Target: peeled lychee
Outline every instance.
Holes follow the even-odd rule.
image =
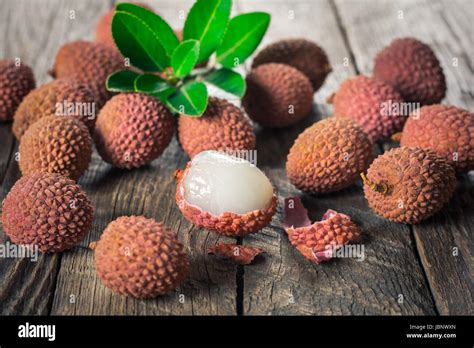
[[[337,91],[327,100],[335,105],[333,111],[334,116],[351,119],[357,122],[370,139],[374,141],[388,138],[393,134],[401,130],[406,119],[402,111],[403,100],[400,94],[391,86],[381,81],[363,76],[356,76],[343,82]]]
[[[98,111],[98,105],[95,104],[95,97],[93,92],[83,84],[74,80],[66,79],[58,79],[40,86],[29,93],[20,104],[15,114],[12,129],[17,139],[20,139],[29,126],[41,118],[51,116],[72,116],[81,120],[92,131]]]
[[[178,131],[179,140],[185,152],[191,157],[205,150],[233,151],[246,150],[252,150],[255,146],[256,138],[251,124],[246,116],[239,108],[225,100],[210,97],[205,113],[200,117],[193,117],[179,116]]]
[[[456,182],[454,169],[445,159],[437,155],[433,151],[416,148],[402,147],[390,150],[376,158],[368,170],[367,175],[363,175],[364,181],[364,192],[370,207],[378,214],[393,221],[414,224],[421,222],[438,212],[450,199],[454,191]]]
[[[23,99],[31,90],[35,88],[35,79],[31,68],[23,64],[17,66],[14,60],[9,60],[5,59],[0,61],[0,121],[5,121],[13,119],[13,116],[18,106]]]
[[[246,79],[247,83],[247,87],[245,95],[242,101],[245,109],[250,118],[264,127],[275,128],[285,127],[291,125],[308,116],[312,109],[313,93],[313,89],[309,80],[302,72],[288,65],[282,64],[271,63],[261,65],[252,70]]]
[[[418,147],[432,150],[452,164],[458,172],[464,172],[474,169],[474,113],[468,111],[454,106],[436,104],[436,105],[425,106],[413,112],[405,125],[401,138],[401,146]]]
[[[14,185],[3,202],[2,222],[4,231],[13,243],[23,245],[35,245],[42,252],[59,252],[73,247],[82,241],[91,228],[93,216],[93,209],[90,201],[84,191],[72,180],[56,174],[46,173],[39,173],[22,177]]]
[[[84,123],[74,117],[54,116],[48,116],[42,118],[29,127],[21,139],[19,150],[20,155],[19,164],[20,169],[23,175],[28,175],[36,173],[56,173],[69,178],[76,180],[81,176],[88,167],[91,159],[92,147],[92,140],[88,130]]]
[[[347,119],[331,117],[320,121],[308,128],[299,135],[289,152],[286,167],[287,175],[290,181],[300,190],[310,193],[326,193],[340,190],[354,184],[359,178],[359,174],[366,170],[374,158],[372,145],[367,136],[355,122]]]
[[[149,95],[137,93],[116,94],[101,110],[98,117],[94,133],[94,139],[98,152],[105,161],[117,167],[130,169],[136,167],[140,167],[149,163],[160,155],[169,144],[174,132],[174,120],[172,114],[160,101]]]
[[[402,96],[405,101],[410,102],[417,102],[423,105],[439,103],[444,98],[446,91],[446,82],[442,67],[431,48],[423,42],[413,38],[402,38],[395,40],[388,46],[383,49],[375,58],[374,73],[374,77],[383,81],[393,86]]]
[[[177,239],[177,234],[159,222],[142,216],[132,216],[128,217],[120,217],[108,224],[98,242],[91,245],[95,252],[95,263],[97,274],[104,285],[117,293],[137,298],[151,298],[171,292],[181,284],[187,275],[189,267],[188,257],[181,242]]]
[[[94,92],[98,105],[98,109],[112,96],[111,92],[107,91],[106,86],[106,81],[109,75],[119,70],[126,69],[124,60],[120,53],[115,49],[102,43],[82,41],[74,41],[61,47],[56,56],[54,66],[51,72],[52,76],[56,78],[67,78],[74,79],[86,85]]]
[[[311,82],[315,92],[322,86],[327,76],[332,70],[327,56],[323,49],[315,43],[305,39],[286,39],[278,41],[267,46],[257,54],[252,63],[252,68],[269,63],[280,63],[289,65],[299,70],[308,77]]]
[[[357,225],[351,221],[350,217],[346,215],[330,209],[323,215],[322,220],[311,224],[306,210],[298,197],[285,198],[285,229],[289,237],[291,244],[306,258],[318,264],[332,258],[335,251],[339,248],[349,243],[353,243],[361,240],[362,235]]]
[[[176,173],[177,180],[176,201],[185,218],[198,227],[202,227],[229,236],[242,236],[256,232],[268,225],[276,209],[276,196],[272,185],[264,173],[249,161],[215,151],[204,151],[194,157],[187,165],[185,169]]]

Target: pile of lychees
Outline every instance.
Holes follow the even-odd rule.
[[[331,69],[328,57],[319,45],[304,39],[287,39],[270,44],[256,55],[246,79],[247,88],[241,108],[221,98],[211,97],[202,117],[175,116],[160,100],[143,93],[113,93],[106,89],[106,79],[115,71],[127,68],[124,58],[114,45],[110,27],[112,10],[101,18],[97,26],[95,42],[77,41],[66,44],[58,51],[51,73],[54,80],[36,88],[32,70],[20,61],[0,60],[0,121],[13,121],[12,130],[19,143],[19,166],[23,177],[17,181],[3,202],[2,228],[14,243],[37,246],[42,252],[60,252],[71,248],[82,241],[90,230],[93,222],[93,206],[85,193],[76,182],[88,169],[94,145],[103,160],[116,167],[130,169],[144,166],[160,156],[170,143],[175,133],[183,150],[191,159],[184,170],[176,171],[176,201],[185,218],[195,225],[229,236],[241,237],[260,230],[269,224],[277,208],[277,193],[267,176],[250,162],[225,153],[254,150],[256,145],[256,126],[271,128],[289,127],[311,114],[314,94],[323,84]],[[446,93],[445,77],[439,62],[429,46],[413,38],[403,38],[394,41],[376,56],[373,76],[356,76],[345,81],[327,100],[334,105],[333,116],[315,123],[300,134],[288,154],[286,170],[289,181],[305,193],[324,194],[344,189],[358,182],[362,175],[365,195],[371,208],[378,214],[396,222],[419,223],[439,211],[450,199],[455,189],[456,175],[474,169],[474,114],[458,107],[440,104]],[[188,257],[175,232],[153,219],[139,216],[117,218],[107,226],[99,241],[93,244],[98,275],[104,284],[119,293],[139,298],[155,297],[173,290],[185,279],[189,266]],[[285,227],[291,242],[305,257],[318,263],[328,258],[324,252],[328,246],[336,247],[361,240],[361,231],[347,215],[328,210],[321,221],[311,224],[298,200],[287,200],[284,205],[287,216]],[[221,245],[213,248],[212,253],[231,258],[246,265],[263,250],[249,247]],[[388,139],[400,131],[400,146],[374,158],[374,142]],[[420,106],[409,114],[400,106],[407,103]]]

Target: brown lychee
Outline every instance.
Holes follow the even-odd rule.
[[[401,147],[392,149],[377,157],[368,169],[367,176],[363,175],[364,181],[364,192],[370,207],[378,214],[393,221],[414,224],[421,222],[438,212],[450,199],[454,191],[456,182],[454,169],[445,159],[439,156],[432,151],[418,148]]]
[[[395,40],[388,46],[378,53],[375,59],[374,72],[374,77],[383,81],[393,86],[402,96],[405,101],[418,103],[425,105],[438,103],[444,98],[446,91],[446,83],[444,74],[441,65],[432,49],[426,44],[414,38],[401,38]]]
[[[91,159],[92,147],[92,140],[88,130],[84,123],[74,117],[52,116],[48,116],[42,118],[29,127],[21,139],[19,150],[20,155],[19,164],[20,169],[23,175],[27,175],[44,172],[61,174],[63,176],[76,180],[81,176],[88,167]]]
[[[275,128],[281,128],[294,124],[309,115],[312,109],[313,93],[313,89],[309,80],[305,75],[298,70],[288,65],[273,63],[261,65],[252,70],[246,79],[247,83],[247,88],[242,102],[246,111],[250,118],[264,127]]]
[[[252,63],[252,69],[260,65],[270,63],[280,63],[289,65],[299,70],[308,77],[311,82],[315,92],[322,86],[327,76],[332,70],[327,56],[323,49],[315,43],[305,39],[296,38],[292,39],[286,39],[278,41],[267,46],[257,54]]]
[[[287,233],[290,241],[304,257],[318,264],[334,257],[334,254],[338,249],[347,244],[357,242],[362,239],[362,234],[357,225],[351,221],[349,216],[330,209],[326,211],[321,220],[311,224],[307,211],[302,204],[299,197],[291,197],[285,199],[285,230]]]
[[[55,63],[50,75],[56,78],[69,78],[74,79],[88,86],[95,94],[99,109],[113,94],[106,89],[106,81],[109,75],[119,70],[126,69],[124,59],[119,52],[111,47],[101,43],[82,41],[74,41],[61,47],[56,56]]]
[[[457,172],[464,172],[474,169],[474,113],[468,111],[454,106],[435,104],[436,105],[425,106],[413,112],[405,125],[401,138],[401,146],[418,147],[432,150],[444,158],[455,167]]]
[[[168,109],[157,99],[149,95],[137,93],[123,93],[115,96],[106,103],[99,113],[94,132],[94,139],[98,152],[105,161],[117,167],[130,169],[136,167],[140,167],[149,163],[156,158],[163,152],[170,142],[174,133],[174,118]]]
[[[88,87],[81,83],[70,79],[57,79],[41,86],[33,90],[27,95],[19,106],[15,114],[12,128],[13,132],[17,139],[20,139],[29,126],[44,117],[53,116],[71,116],[80,119],[92,131],[98,111],[98,107],[95,103],[95,98],[94,94]]]
[[[193,157],[184,170],[176,172],[177,183],[176,196],[176,201],[185,218],[198,227],[202,227],[229,236],[242,236],[256,232],[268,225],[276,210],[276,196],[272,185],[264,173],[247,160],[215,151],[205,151]]]
[[[334,104],[333,114],[337,117],[347,118],[355,120],[372,141],[380,140],[388,138],[393,134],[401,130],[406,119],[406,115],[403,112],[403,100],[400,94],[390,85],[375,79],[363,76],[356,76],[343,82],[339,88],[327,101]]]
[[[31,90],[35,88],[35,79],[31,68],[24,64],[16,65],[14,60],[9,60],[5,59],[0,61],[0,121],[5,121],[13,119],[13,116],[18,106],[23,99]]]
[[[71,248],[82,241],[91,228],[93,216],[93,209],[90,201],[84,191],[72,180],[58,174],[44,173],[39,173],[25,176],[17,181],[8,194],[3,202],[2,222],[5,233],[16,244],[37,246],[41,252],[60,252]]]
[[[372,145],[368,137],[354,121],[343,118],[336,118],[332,117],[320,121],[314,124],[299,135],[289,152],[286,167],[287,175],[291,183],[301,190],[310,193],[326,193],[340,190],[354,184],[359,178],[359,174],[366,170],[374,158]]]
[[[189,117],[181,115],[178,122],[178,132],[179,140],[185,152],[191,157],[205,150],[232,151],[249,150],[254,149],[256,140],[253,128],[248,119],[241,109],[230,103],[225,100],[211,97],[205,112],[201,117]]]
[[[109,223],[97,243],[93,244],[96,271],[102,283],[116,293],[142,299],[156,297],[170,292],[177,288],[183,281],[188,273],[189,263],[187,255],[182,244],[178,239],[176,233],[157,221],[141,216],[130,216],[128,217],[120,217]]]

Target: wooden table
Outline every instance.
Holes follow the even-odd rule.
[[[239,240],[242,244],[263,247],[267,253],[259,262],[249,266],[236,266],[207,254],[207,248],[218,242],[234,242],[236,240],[195,228],[183,218],[174,201],[175,185],[173,173],[176,168],[182,168],[188,160],[175,139],[160,158],[147,167],[131,171],[119,170],[107,165],[95,152],[89,169],[79,182],[88,193],[95,206],[95,218],[92,231],[79,247],[61,254],[41,255],[36,263],[26,259],[0,259],[0,314],[74,315],[78,314],[181,315],[372,315],[428,315],[473,314],[474,178],[466,175],[460,179],[455,196],[443,212],[417,226],[393,223],[377,216],[369,209],[359,185],[334,194],[319,196],[304,195],[303,199],[313,220],[318,220],[328,207],[351,215],[365,233],[366,260],[362,263],[352,259],[340,259],[317,266],[304,259],[290,244],[282,226],[282,203],[284,197],[302,194],[287,181],[284,167],[287,153],[295,138],[303,129],[331,112],[324,99],[346,78],[358,74],[371,74],[374,54],[396,37],[414,36],[430,44],[440,60],[447,78],[448,90],[445,102],[473,110],[474,5],[472,1],[366,1],[346,0],[324,1],[242,0],[234,3],[234,13],[262,10],[272,13],[272,22],[263,45],[285,37],[305,37],[318,43],[327,51],[334,70],[315,96],[312,115],[296,126],[282,130],[257,130],[258,165],[278,188],[280,206],[271,224],[256,234]],[[142,301],[116,295],[101,285],[95,273],[92,251],[87,248],[90,241],[97,240],[107,224],[118,216],[133,214],[156,218],[178,231],[190,255],[191,267],[188,279],[176,292],[153,300]],[[0,57],[19,57],[33,68],[39,84],[49,81],[47,73],[60,46],[75,39],[93,39],[96,20],[114,2],[91,0],[2,0],[0,4]],[[11,133],[11,124],[0,124],[0,169],[1,199],[20,176],[15,156],[18,146]],[[152,6],[176,28],[183,26],[182,13],[186,13],[193,1],[161,0],[151,2]],[[0,242],[8,241],[2,230]],[[70,19],[70,11],[74,11],[75,19]]]

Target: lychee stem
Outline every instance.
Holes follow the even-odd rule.
[[[398,133],[394,133],[391,137],[392,140],[396,142],[400,142],[402,136],[402,132],[396,132]]]
[[[382,194],[386,194],[390,192],[392,190],[392,186],[389,185],[385,183],[376,183],[368,179],[364,173],[360,173],[361,177],[364,184],[368,186],[374,191],[378,192]]]
[[[91,242],[88,247],[90,248],[88,249],[94,250],[96,249],[97,243],[98,242]]]

